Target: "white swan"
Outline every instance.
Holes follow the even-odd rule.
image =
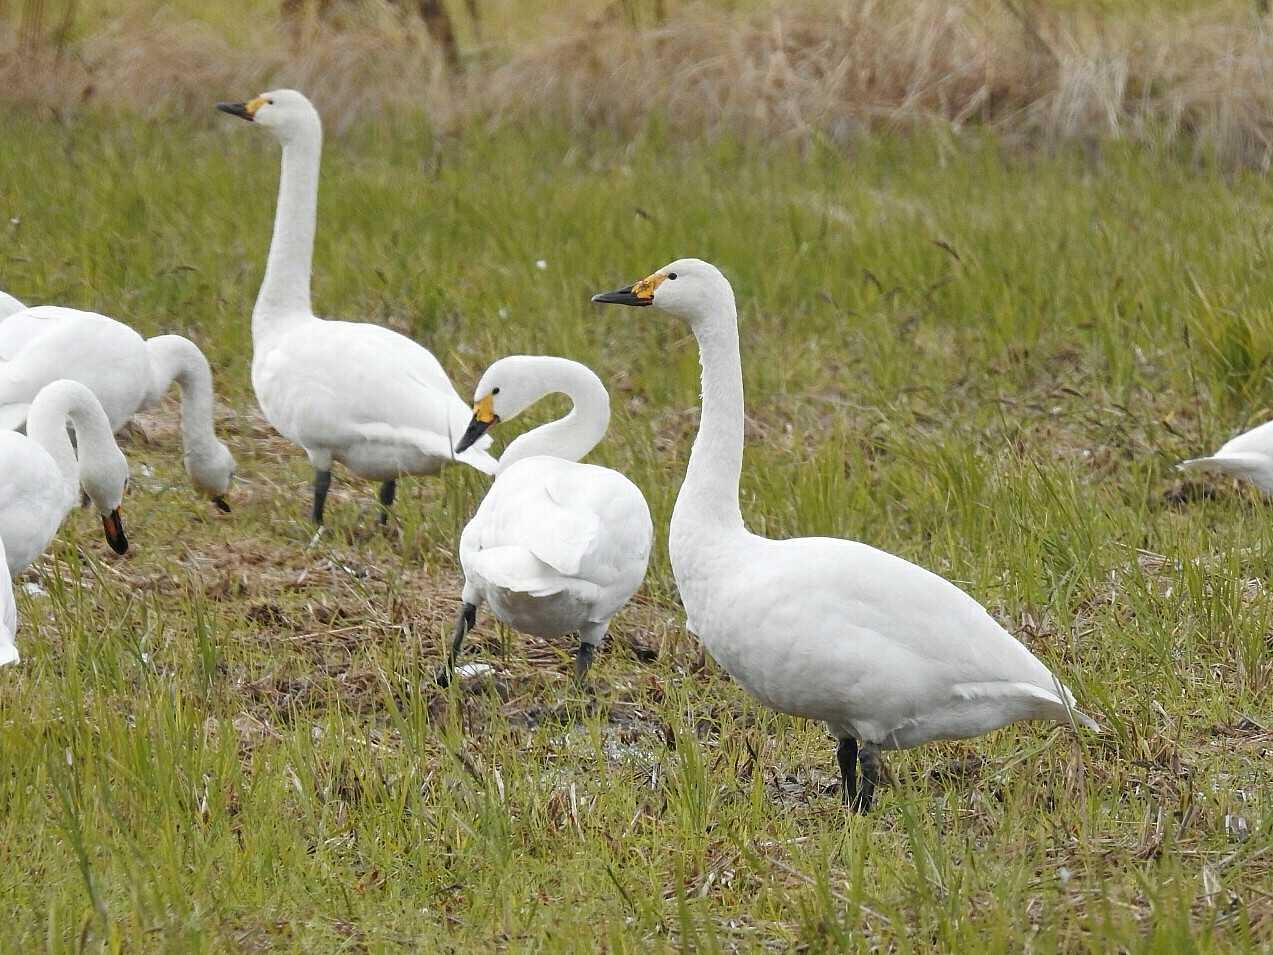
[[[1212,456],[1181,461],[1177,468],[1183,470],[1206,470],[1228,474],[1255,484],[1264,494],[1273,496],[1273,422],[1268,422],[1236,436],[1226,443]]]
[[[107,541],[117,553],[125,553],[128,546],[119,509],[128,477],[128,463],[116,443],[106,415],[93,393],[79,382],[60,380],[43,387],[31,406],[25,435],[12,431],[0,431],[0,538],[4,541],[9,572],[18,573],[36,559],[50,543],[68,512],[79,502],[81,485],[102,516]],[[68,419],[75,431],[76,447],[72,445],[67,429]]]
[[[40,306],[19,312],[0,321],[0,428],[19,428],[25,422],[29,405],[39,390],[52,381],[63,379],[77,380],[93,391],[106,413],[113,432],[118,432],[137,411],[158,403],[175,380],[181,390],[184,464],[193,486],[226,512],[230,509],[225,499],[235,468],[234,457],[214,433],[212,378],[207,360],[195,344],[182,336],[164,335],[145,340],[130,327],[104,315],[64,307]]]
[[[17,312],[25,310],[26,306],[21,302],[7,293],[0,291],[0,320]]]
[[[687,624],[721,665],[760,702],[779,711],[825,722],[840,743],[837,753],[847,803],[866,812],[883,769],[879,750],[910,747],[934,740],[975,736],[1020,719],[1076,720],[1095,730],[1097,724],[1073,708],[1072,696],[1038,659],[994,621],[974,599],[946,580],[904,560],[859,542],[830,538],[767,539],[747,532],[741,516],[738,495],[744,436],[743,388],[734,295],[728,282],[714,266],[695,258],[676,261],[632,286],[593,297],[595,302],[658,307],[688,322],[698,342],[702,365],[702,414],[688,469],[671,518],[669,549],[673,572],[687,616]],[[861,743],[862,790],[854,778]]]
[[[245,103],[220,103],[217,108],[269,129],[282,144],[282,167],[274,229],[266,270],[252,316],[254,390],[264,415],[278,432],[305,450],[315,471],[312,518],[321,525],[334,460],[364,478],[381,482],[382,522],[394,497],[398,477],[435,474],[450,460],[459,460],[487,473],[494,473],[495,461],[484,450],[488,437],[460,456],[453,453],[453,443],[466,427],[470,412],[433,354],[406,336],[374,324],[319,320],[312,312],[310,286],[322,136],[320,118],[312,105],[300,92],[276,89]]]
[[[598,377],[584,365],[563,358],[544,356],[510,356],[496,362],[482,375],[476,390],[473,417],[456,450],[462,452],[498,421],[511,419],[547,394],[564,393],[572,399],[573,409],[564,417],[515,438],[500,457],[497,478],[462,533],[459,551],[464,572],[463,604],[455,628],[447,667],[438,676],[444,686],[467,631],[474,625],[478,607],[489,606],[496,617],[517,630],[543,638],[578,632],[580,639],[575,662],[576,679],[582,682],[613,616],[629,601],[644,579],[652,541],[651,516],[641,491],[622,474],[601,466],[578,463],[606,434],[610,413],[608,393]]]
[[[0,537],[0,666],[19,662],[20,658],[16,645],[17,611],[3,539]]]

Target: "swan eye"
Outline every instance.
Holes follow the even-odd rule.
[[[671,280],[675,280],[677,278],[677,274],[673,272],[674,273],[668,273],[667,275],[667,279]]]
[[[272,99],[267,99],[266,102],[267,105],[272,105],[274,104],[274,100]]]
[[[493,395],[497,395],[501,392],[499,387],[495,387],[492,391],[491,394]]]

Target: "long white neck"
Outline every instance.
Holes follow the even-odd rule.
[[[699,346],[702,369],[702,410],[698,434],[692,448],[688,469],[674,508],[670,529],[671,545],[675,550],[680,534],[702,528],[717,531],[742,529],[743,523],[738,498],[744,438],[744,395],[735,303],[731,291],[718,298],[711,312],[701,316],[692,325]]]
[[[181,389],[182,401],[181,423],[184,446],[187,452],[205,449],[217,441],[213,425],[213,398],[211,370],[205,356],[195,344],[182,336],[165,335],[147,339],[146,344],[151,370],[151,389],[148,395],[150,401],[158,402],[175,381]]]
[[[562,418],[533,429],[512,441],[500,456],[498,474],[517,460],[538,455],[546,455],[577,462],[599,443],[607,431],[610,415],[609,395],[599,378],[585,366],[569,360],[552,357],[535,358],[534,367],[544,388],[534,400],[555,393],[565,393],[574,404],[570,412]]]
[[[66,509],[72,508],[79,501],[80,471],[79,461],[101,460],[118,451],[107,416],[90,391],[77,383],[62,379],[43,388],[32,404],[27,421],[27,434],[52,457],[62,475]],[[75,430],[76,444],[72,445],[66,426],[68,417]]]
[[[321,126],[316,116],[312,122],[293,130],[283,144],[278,199],[272,239],[265,273],[253,313],[253,338],[258,340],[294,318],[312,316],[310,286],[322,140]]]

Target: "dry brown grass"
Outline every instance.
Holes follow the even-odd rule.
[[[839,143],[877,128],[981,124],[1030,141],[1119,137],[1193,144],[1240,163],[1266,165],[1273,142],[1270,33],[1253,12],[1226,6],[1188,14],[1166,12],[1105,14],[1054,8],[1038,0],[923,0],[905,5],[879,0],[803,0],[739,14],[700,2],[675,7],[660,25],[635,26],[624,3],[588,17],[563,9],[556,24],[536,31],[552,39],[469,45],[465,75],[450,78],[422,26],[375,5],[347,17],[343,29],[314,29],[300,53],[291,52],[286,29],[254,18],[241,35],[227,36],[217,28],[173,12],[131,14],[83,37],[62,51],[20,52],[15,24],[0,24],[0,96],[16,106],[62,112],[88,107],[147,112],[204,108],[210,99],[286,84],[307,90],[337,123],[387,109],[422,108],[440,129],[471,121],[549,117],[585,129],[600,127],[630,134],[652,119],[688,137],[725,131],[780,140],[826,136]]]

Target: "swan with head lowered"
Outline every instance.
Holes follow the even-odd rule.
[[[1021,719],[1077,721],[1094,730],[1097,724],[1074,708],[1072,695],[1034,655],[996,623],[980,604],[950,582],[900,558],[855,541],[821,537],[773,540],[750,533],[743,524],[738,496],[744,439],[743,386],[735,301],[731,285],[713,265],[697,259],[680,259],[624,289],[594,296],[593,302],[657,307],[687,322],[698,342],[702,367],[702,416],[687,471],[671,518],[669,548],[672,569],[687,616],[687,625],[724,669],[760,702],[781,712],[825,722],[839,742],[837,757],[847,803],[864,813],[883,774],[882,750],[913,747],[930,741],[976,736]]]
[[[78,504],[81,487],[100,513],[107,542],[120,555],[129,549],[119,509],[128,479],[128,463],[116,443],[107,416],[92,391],[77,381],[61,380],[46,385],[31,404],[26,435],[13,431],[0,431],[0,540],[4,541],[8,571],[16,574],[35,560],[49,545],[67,514]],[[67,428],[69,422],[77,439],[73,447]]]
[[[16,604],[3,539],[0,537],[0,666],[19,662],[20,658],[16,645],[17,617]]]
[[[498,619],[521,632],[546,638],[579,633],[574,675],[581,684],[614,615],[630,600],[644,578],[652,542],[652,520],[643,494],[629,479],[612,469],[578,462],[606,435],[610,413],[608,393],[596,374],[580,363],[552,356],[510,356],[491,364],[477,385],[472,419],[456,450],[468,448],[498,422],[509,420],[546,395],[562,392],[572,400],[572,410],[563,418],[534,429],[511,442],[500,457],[496,479],[462,534],[459,550],[465,581],[447,666],[438,676],[445,686],[467,631],[475,625],[477,609],[487,605]]]
[[[376,324],[321,320],[312,313],[310,289],[322,136],[319,114],[300,92],[276,89],[243,103],[220,103],[217,108],[269,130],[282,144],[282,165],[274,229],[265,273],[252,316],[253,357],[252,380],[257,400],[267,420],[282,435],[305,450],[314,470],[313,522],[321,525],[334,462],[340,462],[358,476],[380,482],[381,521],[394,499],[398,477],[435,474],[448,462],[457,459],[486,473],[494,473],[495,462],[485,450],[491,440],[487,437],[460,455],[453,452],[453,443],[466,427],[470,411],[431,352],[411,339]]]
[[[212,374],[206,358],[193,342],[175,334],[144,339],[128,325],[100,314],[65,307],[41,306],[17,312],[0,321],[0,428],[15,429],[25,426],[31,402],[44,385],[65,378],[82,383],[94,393],[106,414],[113,432],[118,432],[139,411],[158,404],[175,381],[182,394],[181,421],[184,465],[193,486],[223,511],[230,510],[225,498],[235,470],[234,457],[214,432]]]

